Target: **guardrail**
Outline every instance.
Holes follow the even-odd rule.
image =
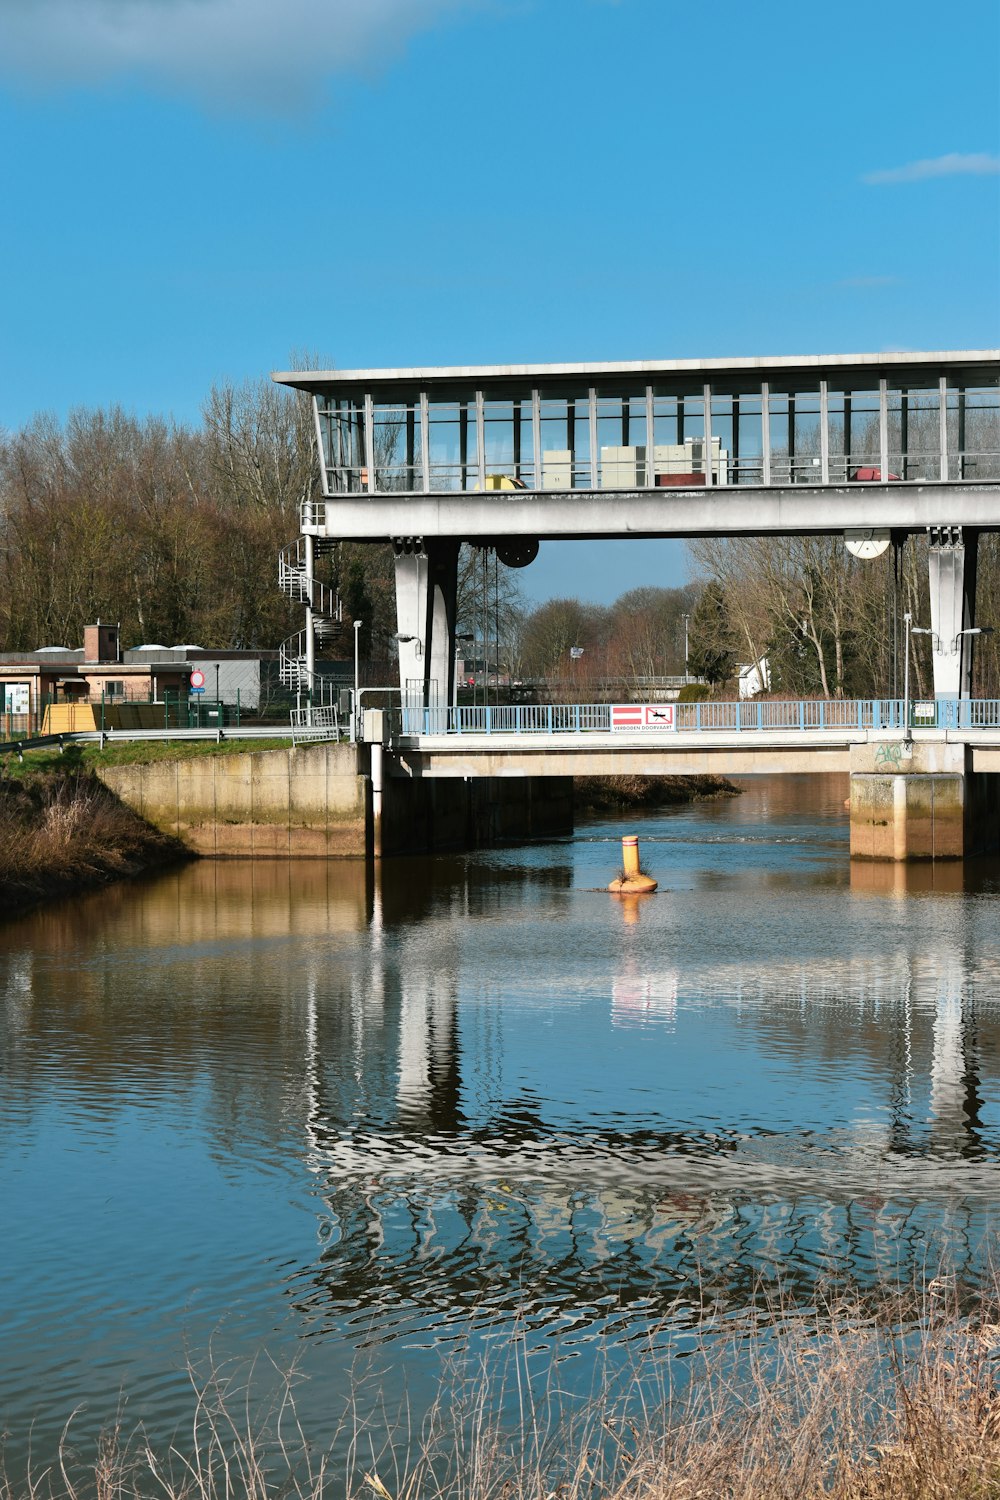
[[[921,700],[832,700],[758,700],[649,705],[660,715],[672,709],[674,731],[681,733],[722,731],[735,732],[792,731],[942,729],[963,731],[984,728],[1000,728],[1000,700],[957,699]],[[405,736],[452,734],[512,734],[609,733],[624,726],[613,724],[613,704],[572,704],[568,705],[489,705],[401,710],[400,731]],[[649,733],[671,732],[662,726]]]

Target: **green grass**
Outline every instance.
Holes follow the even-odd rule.
[[[71,743],[61,752],[48,746],[35,750],[26,749],[22,763],[14,753],[0,759],[2,774],[18,779],[38,773],[63,772],[75,769],[87,769],[177,760],[208,755],[229,755],[291,748],[291,737],[267,740],[179,741],[158,742],[142,741],[125,741],[106,745]]]

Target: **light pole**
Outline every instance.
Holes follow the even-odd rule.
[[[458,725],[457,719],[458,699],[458,669],[459,653],[463,643],[468,643],[474,641],[474,636],[470,633],[455,633],[455,660],[453,668],[453,688],[452,692],[453,728],[457,729]],[[464,663],[464,651],[461,657]]]
[[[686,613],[682,615],[684,626],[684,675],[685,685],[687,685],[689,676],[688,667],[689,645],[688,637],[689,615]]]
[[[940,652],[941,647],[939,638],[933,628],[912,626],[910,615],[904,615],[904,621],[908,626],[908,636],[925,635],[932,637],[932,646]],[[909,654],[909,638],[906,642],[907,651],[906,670],[904,674],[905,690],[904,697],[906,704],[907,734],[909,729],[908,694]]]
[[[903,717],[904,737],[908,736],[909,728],[909,681],[910,659],[910,637],[912,621],[912,613],[904,612],[904,712]]]
[[[355,620],[353,624],[354,636],[354,689],[352,711],[351,742],[356,742],[359,737],[358,708],[359,704],[359,634],[362,624],[362,620]]]

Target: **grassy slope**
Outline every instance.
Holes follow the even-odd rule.
[[[267,740],[181,741],[158,742],[128,741],[107,744],[103,749],[97,744],[70,743],[63,752],[48,747],[26,751],[23,763],[11,754],[2,767],[3,774],[18,779],[40,773],[63,773],[68,770],[168,761],[208,755],[227,755],[292,748],[292,739]]]

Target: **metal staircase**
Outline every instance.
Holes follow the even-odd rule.
[[[314,641],[317,649],[327,645],[336,635],[343,622],[342,600],[335,591],[312,576],[307,564],[306,538],[301,536],[280,550],[278,562],[278,584],[286,597],[311,609]],[[308,693],[312,703],[318,705],[330,698],[335,689],[316,673],[310,682],[307,633],[305,629],[289,637],[279,648],[279,675],[282,685],[298,693]],[[333,550],[337,542],[327,538],[313,538],[314,557]]]

